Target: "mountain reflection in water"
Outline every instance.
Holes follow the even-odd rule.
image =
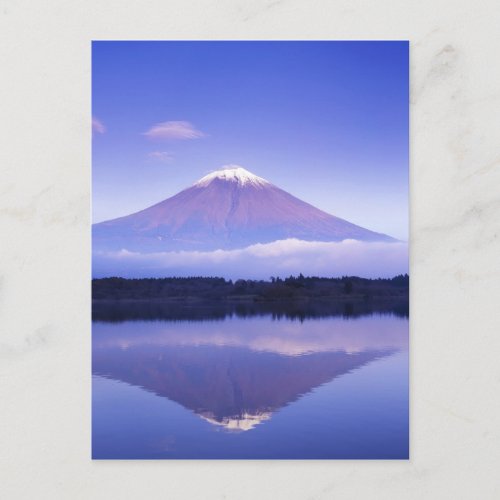
[[[407,349],[407,321],[399,320],[392,315],[370,315],[347,320],[342,316],[303,321],[271,321],[269,315],[250,316],[246,319],[230,314],[222,321],[133,321],[117,322],[116,308],[111,312],[112,321],[96,321],[93,327],[93,374],[124,382],[176,402],[216,427],[232,431],[248,431],[269,420],[275,412],[299,399],[319,386],[376,360]]]

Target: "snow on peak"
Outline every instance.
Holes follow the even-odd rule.
[[[218,170],[210,173],[199,180],[194,186],[204,187],[210,184],[214,179],[219,179],[237,183],[242,186],[246,185],[259,186],[257,187],[269,185],[269,182],[262,178],[237,165],[227,165]]]

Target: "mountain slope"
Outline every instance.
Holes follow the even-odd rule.
[[[354,239],[364,241],[396,241],[389,236],[373,232],[322,211],[240,167],[229,167],[212,173],[202,178],[195,184],[172,197],[134,214],[93,225],[93,238],[94,250],[119,250],[123,248],[130,251],[143,252],[181,250],[210,250],[243,248],[253,244],[293,238],[308,241],[341,241],[345,239]]]

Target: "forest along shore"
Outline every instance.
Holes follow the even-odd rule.
[[[301,319],[310,317],[349,316],[354,317],[375,312],[395,314],[402,317],[408,317],[409,311],[408,299],[409,285],[409,275],[400,275],[390,279],[367,279],[356,277],[330,278],[300,276],[283,279],[272,277],[269,281],[243,280],[227,280],[223,278],[203,277],[140,279],[106,278],[92,280],[93,319],[99,321],[121,321],[131,319],[218,319],[234,314],[238,316],[249,316],[267,314]]]
[[[115,277],[96,279],[92,279],[92,300],[149,300],[153,299],[170,300],[216,300],[264,302],[277,300],[322,299],[368,300],[378,298],[408,298],[409,284],[409,276],[405,274],[388,279],[370,279],[355,277],[327,278],[316,277],[292,276],[284,279],[271,277],[269,281],[261,280],[245,280],[241,279],[234,281],[216,277],[187,277],[128,279]]]

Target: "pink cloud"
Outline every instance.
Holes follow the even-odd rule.
[[[102,134],[106,132],[106,129],[102,122],[97,118],[96,117],[92,117],[92,131],[97,133]]]
[[[148,153],[148,157],[153,160],[156,160],[160,162],[166,163],[170,163],[174,158],[173,154],[170,153],[166,151],[156,151]]]
[[[188,121],[168,121],[153,125],[149,130],[142,134],[151,139],[168,140],[190,140],[204,137],[207,135],[198,130]]]

